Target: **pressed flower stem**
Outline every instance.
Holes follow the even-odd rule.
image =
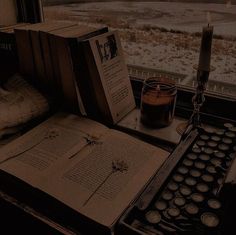
[[[85,206],[90,200],[99,190],[102,186],[109,178],[114,172],[115,171],[111,171],[107,176],[100,184],[96,189],[89,197],[84,203],[83,206]]]
[[[7,161],[17,157],[32,149],[41,143],[46,139],[43,138],[39,140],[40,141],[31,146],[27,149],[21,152],[7,158],[1,161],[0,160],[0,164],[1,164]]]

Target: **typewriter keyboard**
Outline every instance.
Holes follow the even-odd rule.
[[[150,202],[145,209],[141,210],[137,207],[130,211],[125,221],[133,231],[136,234],[162,235],[169,234],[221,234],[223,203],[217,195],[224,181],[224,178],[229,168],[236,153],[236,127],[230,124],[225,124],[223,129],[218,129],[214,131],[205,129],[200,129],[192,144],[190,145],[166,179],[163,185]]]

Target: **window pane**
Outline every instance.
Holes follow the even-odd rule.
[[[207,0],[203,3],[192,0],[179,1],[145,2],[123,1],[125,2],[109,1],[105,2],[95,1],[78,1],[78,3],[69,4],[68,1],[45,0],[45,6],[44,10],[46,19],[72,20],[82,24],[106,25],[113,29],[117,29],[121,37],[127,63],[131,66],[129,71],[135,76],[142,78],[149,76],[154,76],[161,74],[175,78],[177,83],[184,86],[193,87],[196,85],[196,75],[200,48],[202,27],[209,24],[214,26],[214,35],[212,49],[212,58],[211,62],[212,68],[207,86],[208,91],[225,96],[236,96],[236,0],[227,1],[226,5],[224,0]],[[47,3],[62,3],[59,5],[48,6]]]

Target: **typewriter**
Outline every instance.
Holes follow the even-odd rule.
[[[206,234],[218,235],[223,234],[235,234],[225,225],[230,223],[231,217],[229,213],[230,204],[226,199],[233,201],[232,190],[225,190],[223,186],[226,184],[228,173],[232,167],[233,180],[229,180],[229,185],[234,179],[234,172],[235,168],[232,163],[236,155],[236,126],[227,123],[220,129],[216,129],[198,128],[191,130],[189,134],[182,140],[176,148],[141,196],[134,205],[125,214],[121,219],[119,228],[122,234],[162,235],[171,234],[191,234],[195,235]]]

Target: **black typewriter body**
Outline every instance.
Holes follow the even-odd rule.
[[[225,180],[236,155],[236,127],[231,124],[225,124],[222,129],[207,129],[200,128],[192,129],[188,135],[181,141],[165,163],[154,177],[143,193],[136,202],[122,217],[118,226],[119,234],[130,234],[134,235],[138,234],[147,235],[180,235],[184,234],[199,235],[230,235],[236,234],[229,226],[229,224],[233,225],[236,221],[232,212],[232,208],[236,206],[231,204],[226,195],[222,197],[221,193]]]

